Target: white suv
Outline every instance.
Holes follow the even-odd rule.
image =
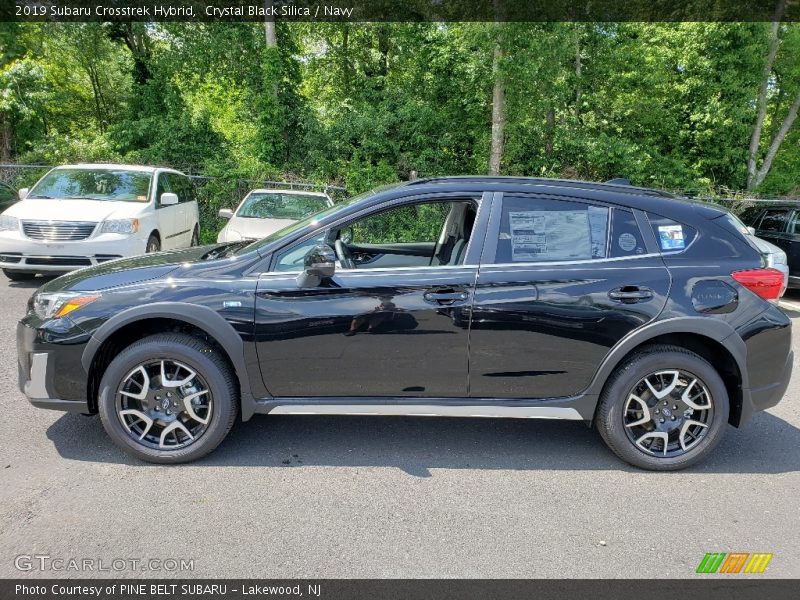
[[[11,280],[28,279],[39,273],[68,271],[118,258],[197,245],[199,237],[199,212],[191,181],[186,175],[174,170],[154,167],[96,164],[81,164],[53,168],[29,190],[20,190],[20,200],[0,215],[0,267]]]

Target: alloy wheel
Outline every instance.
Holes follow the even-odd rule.
[[[714,416],[713,400],[707,386],[696,376],[686,371],[673,369],[654,372],[641,379],[631,390],[626,400],[622,414],[624,429],[629,440],[642,452],[660,457],[674,457],[683,455],[691,451],[700,444],[708,432]]]
[[[117,391],[117,413],[124,427],[137,443],[159,450],[173,450],[187,447],[201,437],[208,427],[213,414],[213,398],[207,383],[200,374],[185,364],[169,359],[159,359],[143,363],[134,368],[122,381]]]

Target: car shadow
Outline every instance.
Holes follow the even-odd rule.
[[[7,284],[9,288],[30,289],[36,289],[55,278],[57,275],[40,276],[41,275],[29,280],[23,280],[17,281],[7,280]]]
[[[237,423],[225,441],[210,455],[192,464],[199,466],[260,466],[276,468],[293,468],[307,466],[362,467],[395,467],[414,477],[431,477],[431,469],[533,470],[596,470],[639,471],[618,459],[606,448],[597,432],[578,422],[557,422],[509,419],[410,417],[306,416],[257,416],[247,423]],[[758,413],[748,425],[739,430],[729,427],[721,443],[707,460],[690,470],[704,473],[783,473],[800,471],[800,429],[769,413]],[[105,434],[99,419],[66,414],[50,426],[46,433],[63,459],[147,466],[118,449]]]

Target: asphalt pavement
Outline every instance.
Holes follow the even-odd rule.
[[[192,465],[156,466],[138,462],[119,451],[106,436],[98,419],[32,408],[17,388],[15,325],[37,283],[9,283],[0,274],[0,337],[6,346],[0,360],[0,577],[256,577],[260,578],[587,577],[699,577],[694,572],[706,552],[768,552],[774,555],[763,577],[800,577],[800,364],[783,402],[739,430],[730,427],[711,459],[685,472],[652,474],[627,466],[606,449],[597,433],[579,423],[523,420],[421,418],[258,416],[236,427],[214,454]],[[794,351],[800,361],[800,294],[794,293],[783,306],[795,322]]]

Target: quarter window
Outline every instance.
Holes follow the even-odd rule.
[[[647,215],[656,237],[659,247],[662,252],[681,252],[689,246],[697,234],[695,229],[686,225],[664,217],[649,212]]]

